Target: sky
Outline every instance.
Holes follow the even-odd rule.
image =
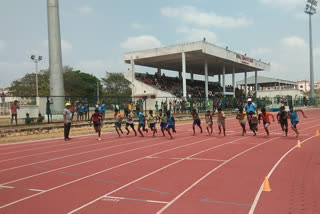
[[[100,78],[105,76],[106,72],[125,72],[129,66],[124,63],[123,56],[126,52],[166,46],[195,41],[200,41],[205,37],[207,42],[223,47],[228,46],[230,50],[238,52],[271,64],[271,72],[259,72],[257,75],[286,79],[295,81],[299,79],[309,79],[309,44],[308,15],[304,13],[306,0],[231,0],[227,1],[215,0],[163,0],[159,1],[149,0],[130,1],[126,0],[119,1],[103,0],[60,0],[60,20],[62,44],[63,65],[67,65],[81,71],[95,75]],[[47,0],[0,0],[0,88],[11,86],[11,82],[22,77],[27,73],[35,72],[35,65],[30,58],[31,54],[43,56],[43,60],[39,63],[39,69],[48,69]],[[313,36],[315,81],[320,80],[320,15],[316,14],[312,17],[313,25]],[[242,80],[244,75],[238,74],[236,80]],[[145,68],[137,67],[136,71],[145,71]]]

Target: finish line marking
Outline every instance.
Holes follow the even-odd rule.
[[[117,202],[121,200],[139,201],[142,202],[155,203],[166,204],[169,202],[159,201],[150,200],[138,199],[132,198],[118,197],[108,196],[104,196],[102,200],[105,201],[113,201]]]

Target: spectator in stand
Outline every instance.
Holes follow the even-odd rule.
[[[70,110],[71,112],[72,121],[74,116],[75,110],[75,105],[73,101],[71,104]]]
[[[1,106],[4,107],[5,101],[5,96],[4,92],[2,92],[1,97]]]
[[[26,125],[30,125],[34,123],[33,119],[31,117],[30,119],[29,113],[26,113],[25,123]]]
[[[106,107],[104,100],[103,100],[100,106],[100,113],[102,116],[103,121],[105,119],[105,115]]]
[[[177,101],[175,99],[174,104],[173,110],[174,108],[174,114],[176,114],[177,106]]]
[[[17,126],[17,109],[20,109],[20,105],[19,107],[18,102],[16,99],[13,104],[12,104],[10,108],[11,108],[11,126],[13,122],[13,118],[15,118],[16,124]]]
[[[42,124],[43,120],[44,120],[44,116],[41,115],[41,113],[38,114],[37,122],[35,122],[39,125]]]
[[[156,113],[158,113],[159,108],[158,101],[156,101],[155,105]]]

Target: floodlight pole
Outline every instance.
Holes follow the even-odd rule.
[[[38,84],[38,62],[42,60],[42,56],[40,56],[37,58],[33,55],[32,54],[31,58],[35,63],[36,79],[36,96],[39,97]]]
[[[308,4],[307,2],[305,13],[307,13],[309,16],[309,38],[310,56],[310,85],[311,97],[313,98],[315,97],[314,88],[314,72],[313,59],[313,55],[312,38],[312,14],[313,16],[316,12],[316,10],[315,6],[317,6],[317,1],[315,0],[308,0]]]

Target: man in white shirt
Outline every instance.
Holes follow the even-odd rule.
[[[69,141],[70,140],[69,135],[70,130],[72,121],[71,113],[70,108],[71,104],[70,103],[66,103],[65,106],[66,107],[63,112],[64,122],[64,133],[65,141]]]

